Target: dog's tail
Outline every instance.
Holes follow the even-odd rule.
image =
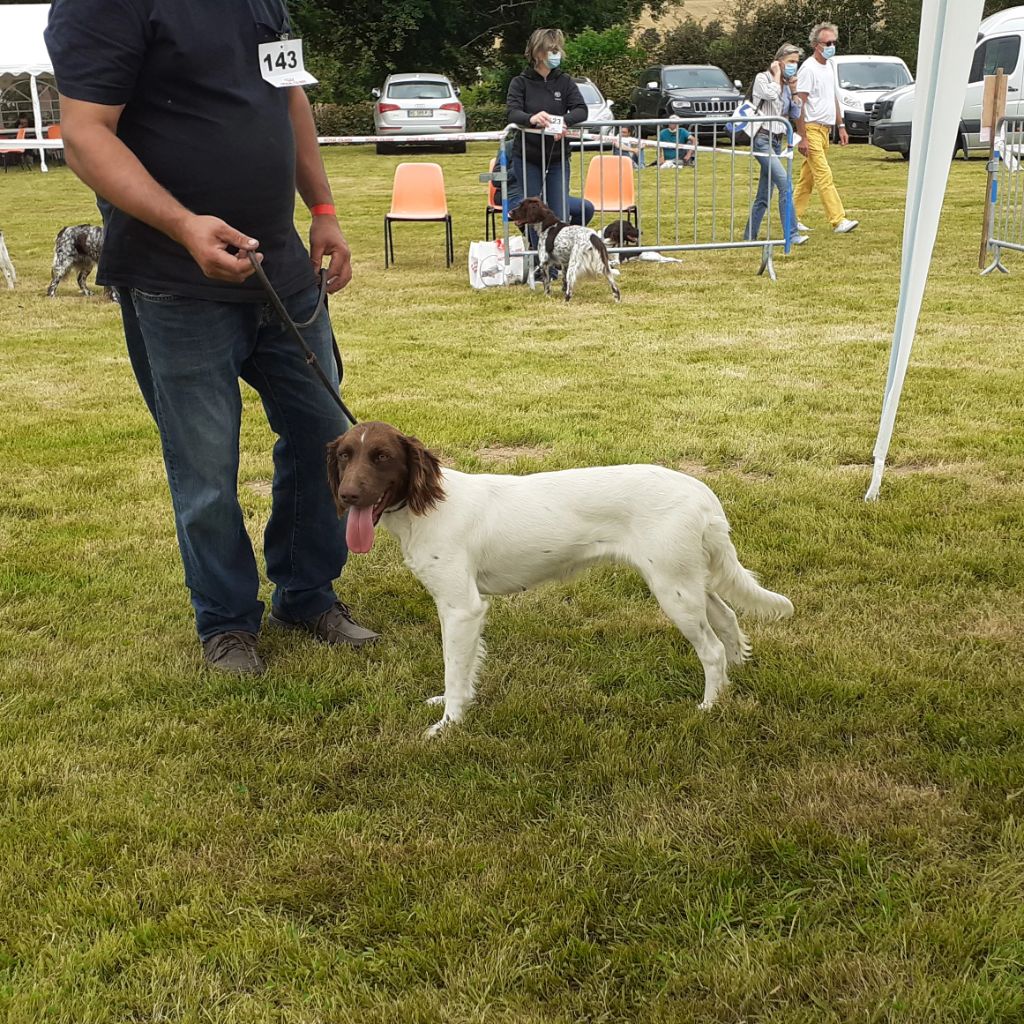
[[[601,270],[606,275],[610,275],[611,270],[608,251],[605,243],[600,236],[595,233],[590,235],[589,241],[596,251],[601,263]]]
[[[729,526],[723,514],[713,515],[704,532],[702,540],[704,550],[707,557],[710,576],[709,588],[737,608],[767,618],[777,619],[791,616],[794,610],[791,601],[783,595],[766,589],[759,585],[754,574],[742,566],[729,536]]]

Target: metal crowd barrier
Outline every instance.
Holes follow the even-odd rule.
[[[989,164],[989,188],[987,198],[986,224],[988,228],[987,249],[993,261],[980,273],[984,276],[995,270],[1008,273],[1001,260],[1004,249],[1024,253],[1024,172],[1024,117],[1000,117],[995,128],[993,157]]]
[[[756,249],[762,257],[757,272],[776,280],[773,252],[779,245],[788,254],[795,231],[795,215],[779,220],[777,192],[771,193],[761,229],[762,238],[743,237],[757,191],[763,157],[753,152],[748,136],[727,131],[733,120],[726,116],[685,119],[621,120],[578,124],[555,143],[559,159],[569,171],[568,198],[596,197],[594,217],[589,226],[600,233],[607,224],[624,218],[636,225],[640,238],[638,245],[609,246],[609,252],[644,258],[642,254],[735,249]],[[509,211],[514,204],[509,171],[516,157],[525,160],[527,135],[542,136],[544,132],[510,125],[501,131],[419,136],[324,136],[318,140],[324,145],[361,145],[384,141],[423,144],[458,141],[492,141],[498,145],[493,171],[479,175],[482,182],[495,182],[501,202],[505,279],[511,279],[510,262],[521,257],[528,268],[537,255],[536,249],[511,251]],[[786,202],[792,211],[794,133],[791,124],[782,117],[754,117],[747,120],[786,138],[780,157],[786,175]],[[541,165],[541,197],[546,203],[549,160],[543,147]],[[694,133],[688,142],[677,142],[676,130],[681,127]],[[554,213],[568,220],[565,206]]]
[[[590,122],[577,126],[557,143],[557,158],[570,169],[567,196],[577,200],[596,196],[594,217],[589,226],[600,233],[607,224],[622,219],[633,221],[641,238],[638,246],[609,246],[610,252],[631,254],[755,248],[762,257],[757,273],[776,279],[772,250],[779,246],[790,252],[796,216],[779,221],[777,192],[772,191],[762,225],[763,238],[745,238],[745,230],[757,191],[763,156],[753,153],[748,136],[727,132],[732,120],[726,116],[691,119]],[[480,176],[499,185],[503,213],[505,261],[509,263],[510,164],[526,164],[527,135],[542,135],[541,130],[508,128],[493,172]],[[786,173],[786,202],[792,210],[793,128],[784,117],[759,117],[748,120],[785,137],[785,145],[779,158]],[[549,164],[555,164],[555,154],[549,161],[541,148],[541,198],[547,202]],[[679,126],[695,133],[685,142],[676,141]],[[569,220],[568,203],[553,211],[563,220]],[[523,256],[536,257],[536,250],[527,248]],[[524,192],[517,182],[517,196]]]

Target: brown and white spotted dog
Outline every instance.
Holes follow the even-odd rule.
[[[60,283],[73,269],[77,271],[76,279],[81,294],[88,297],[94,293],[86,285],[87,278],[99,260],[103,242],[104,232],[102,227],[84,224],[64,227],[58,232],[55,242],[51,282],[47,290],[47,296],[53,298]],[[116,290],[105,286],[103,295],[111,301],[118,301]]]
[[[538,235],[538,273],[544,285],[545,294],[550,295],[550,271],[556,267],[562,270],[563,292],[566,302],[572,298],[576,282],[580,275],[606,277],[616,302],[621,300],[620,291],[611,269],[607,247],[599,234],[583,226],[571,225],[559,220],[553,211],[537,197],[523,199],[509,214],[509,218],[522,229],[533,227]]]

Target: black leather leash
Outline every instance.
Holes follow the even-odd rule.
[[[325,311],[327,282],[327,272],[324,268],[319,271],[320,284],[317,304],[311,316],[305,321],[298,323],[291,318],[277,293],[270,282],[254,252],[249,251],[248,257],[258,279],[278,317],[289,330],[303,350],[306,361],[340,409],[353,426],[358,422],[324,373],[316,356],[308,346],[301,334],[301,329],[311,326],[321,313]],[[332,330],[332,343],[340,381],[343,375],[343,367],[339,349]]]

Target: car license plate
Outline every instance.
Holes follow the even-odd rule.
[[[413,110],[408,110],[408,117],[415,117],[419,118],[432,116],[433,111],[429,109],[417,109]]]

